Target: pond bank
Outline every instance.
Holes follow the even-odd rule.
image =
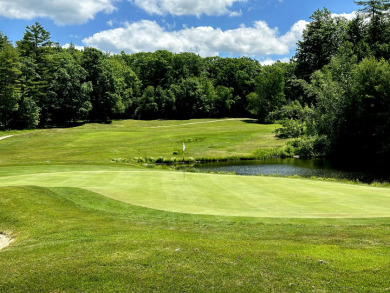
[[[327,159],[313,159],[291,158],[271,158],[269,159],[259,160],[214,162],[193,164],[195,168],[201,171],[213,172],[220,173],[218,172],[234,173],[240,175],[265,175],[288,176],[297,176],[309,178],[311,177],[330,178],[357,181],[371,183],[376,181],[381,182],[390,182],[390,175],[388,171],[366,166],[352,166],[338,161],[334,161]]]

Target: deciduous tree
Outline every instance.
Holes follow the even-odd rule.
[[[313,72],[320,69],[329,63],[332,57],[336,54],[338,49],[345,39],[346,26],[347,22],[344,18],[335,18],[328,9],[324,8],[325,9],[315,11],[311,17],[312,20],[304,31],[302,41],[298,41],[297,51],[294,58],[297,64],[296,71],[297,78],[302,78],[308,81]]]
[[[248,110],[259,119],[260,122],[266,122],[267,115],[271,112],[277,109],[282,106],[283,102],[285,102],[284,89],[284,75],[282,69],[278,66],[264,66],[262,71],[256,79],[255,84],[255,92],[248,95]]]

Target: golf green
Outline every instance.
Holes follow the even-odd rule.
[[[148,170],[119,171],[102,169],[101,171],[73,171],[16,175],[0,177],[0,186],[35,185],[46,187],[76,187],[83,188],[126,203],[161,210],[184,213],[230,216],[296,218],[359,218],[390,217],[390,190],[386,188],[378,188],[361,185],[356,185],[333,182],[271,177],[206,174]]]

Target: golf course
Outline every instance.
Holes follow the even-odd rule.
[[[203,173],[193,170],[189,163],[198,160],[225,160],[261,158],[278,154],[288,140],[277,138],[274,131],[280,125],[255,123],[250,119],[196,119],[190,120],[122,120],[107,124],[87,124],[75,127],[0,132],[0,234],[7,245],[0,249],[0,292],[390,292],[390,189],[387,185],[288,177]]]

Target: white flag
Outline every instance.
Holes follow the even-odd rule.
[[[185,150],[185,145],[183,141],[183,153]]]

